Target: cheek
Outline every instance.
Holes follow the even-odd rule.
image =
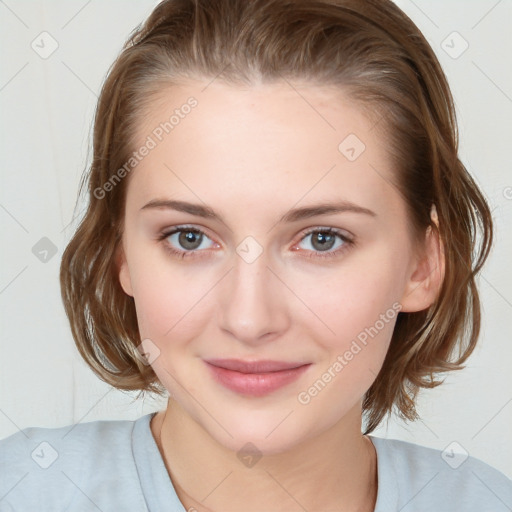
[[[387,258],[382,250],[378,259],[369,251],[367,253],[352,259],[339,267],[309,275],[303,273],[300,279],[295,279],[294,291],[302,298],[313,314],[303,315],[302,322],[309,323],[320,342],[327,347],[341,350],[352,340],[358,337],[364,341],[366,330],[375,327],[382,332],[382,338],[390,337],[393,327],[392,323],[400,307],[397,300],[402,296],[403,279],[402,272],[391,256]]]
[[[325,278],[308,279],[298,291],[316,316],[308,315],[302,320],[301,330],[307,329],[310,337],[317,346],[321,346],[325,356],[320,363],[310,383],[311,389],[303,389],[305,402],[321,393],[325,397],[335,394],[328,399],[342,407],[351,405],[363,395],[374,381],[385,358],[401,306],[397,299],[401,297],[401,273],[400,268],[391,257],[385,258],[381,250],[379,262],[370,254],[364,255]]]
[[[206,295],[211,287],[211,280],[202,278],[197,275],[193,278],[178,270],[170,272],[167,265],[165,275],[156,268],[147,269],[138,276],[137,291],[134,298],[141,339],[150,339],[156,356],[151,363],[154,371],[160,381],[172,395],[180,395],[180,387],[174,380],[181,375],[193,375],[194,360],[190,351],[190,340],[199,339],[206,326],[207,320],[213,316],[204,309],[209,307]]]
[[[304,412],[313,417],[322,417],[322,421],[327,424],[336,422],[361,400],[375,380],[381,368],[387,352],[400,307],[397,302],[384,309],[369,301],[363,301],[351,316],[342,308],[337,316],[333,316],[333,323],[337,336],[317,338],[314,339],[327,352],[327,356],[318,363],[316,369],[297,396],[298,403],[304,406]]]
[[[177,339],[177,332],[183,338],[185,329],[192,336],[192,329],[200,331],[201,327],[201,312],[207,304],[207,295],[211,286],[212,276],[183,267],[174,266],[160,259],[151,262],[140,257],[140,261],[135,261],[132,281],[134,285],[134,298],[141,337],[153,339],[158,343],[163,343],[164,339]]]

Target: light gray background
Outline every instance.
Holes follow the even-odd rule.
[[[146,0],[0,1],[0,33],[3,49],[0,59],[1,158],[0,219],[2,230],[2,258],[0,268],[0,300],[2,323],[0,370],[0,439],[27,426],[57,426],[100,419],[133,419],[164,406],[166,401],[150,399],[133,403],[134,393],[121,393],[98,380],[81,360],[73,342],[60,297],[58,273],[62,253],[78,221],[73,216],[80,176],[87,162],[91,123],[98,92],[107,70],[131,30],[148,15],[157,2]],[[419,409],[423,420],[407,425],[394,419],[374,433],[443,449],[455,441],[463,449],[512,477],[512,441],[509,430],[512,423],[512,322],[512,281],[510,268],[512,237],[512,178],[509,153],[511,141],[512,97],[510,58],[512,50],[509,21],[512,17],[511,0],[452,1],[398,0],[398,5],[413,19],[433,46],[449,79],[457,104],[461,142],[461,157],[489,199],[496,223],[496,246],[480,279],[484,316],[480,344],[464,371],[449,375],[444,385],[421,395]],[[37,252],[41,238],[46,237],[56,246],[56,254]],[[40,54],[51,49],[52,37],[59,47],[45,59]]]

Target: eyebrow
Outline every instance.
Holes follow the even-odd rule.
[[[375,212],[367,208],[355,204],[349,201],[344,200],[333,202],[325,202],[310,206],[293,209],[287,212],[281,217],[280,222],[290,223],[316,216],[339,213],[349,212],[363,214],[373,217],[378,216]],[[199,217],[217,220],[225,224],[224,219],[210,207],[199,204],[191,203],[185,201],[162,199],[154,199],[143,206],[140,210],[165,209],[169,209],[186,213]]]

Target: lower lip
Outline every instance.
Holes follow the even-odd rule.
[[[235,392],[250,396],[264,396],[295,381],[308,369],[311,364],[304,365],[297,368],[287,370],[257,374],[243,373],[219,367],[206,363],[210,369],[215,379],[224,386]]]

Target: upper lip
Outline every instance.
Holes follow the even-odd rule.
[[[294,362],[290,362],[270,360],[247,361],[236,359],[207,359],[206,362],[214,366],[225,368],[225,369],[237,371],[243,373],[266,373],[287,370],[300,367],[310,363]]]

